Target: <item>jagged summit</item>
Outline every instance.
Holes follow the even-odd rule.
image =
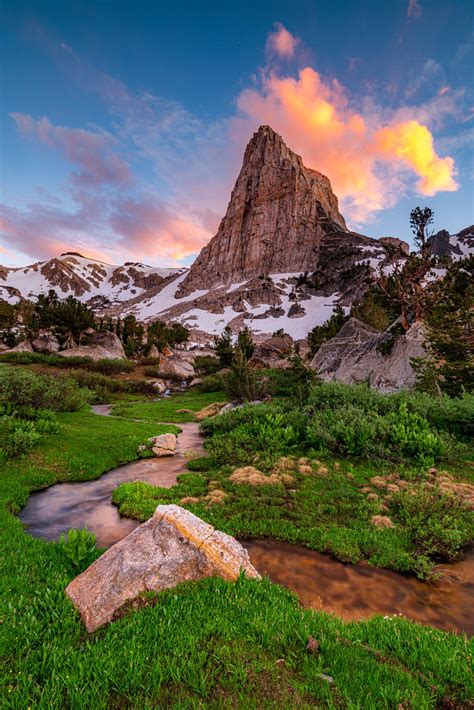
[[[233,190],[227,210],[216,235],[201,252],[181,286],[179,294],[184,296],[196,290],[220,284],[236,283],[263,274],[297,272],[312,270],[317,266],[319,247],[324,236],[338,232],[342,237],[347,228],[343,217],[339,211],[337,198],[333,192],[328,178],[317,171],[304,167],[301,157],[287,147],[282,138],[269,126],[263,125],[252,137],[245,151],[242,167]]]

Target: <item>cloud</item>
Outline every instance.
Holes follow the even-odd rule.
[[[414,118],[408,120],[414,112],[407,109],[403,121],[387,120],[386,113],[368,103],[364,113],[354,110],[344,89],[337,80],[326,81],[311,66],[299,70],[297,77],[282,77],[271,71],[262,74],[257,88],[244,90],[238,98],[238,107],[242,116],[239,129],[244,131],[259,124],[268,124],[281,134],[289,146],[302,156],[305,164],[329,176],[335,192],[342,200],[342,207],[358,225],[370,220],[373,213],[393,205],[410,184],[406,175],[407,167],[418,176],[417,189],[423,194],[434,194],[438,191],[458,189],[454,179],[454,161],[451,157],[440,158],[434,149],[432,135],[427,127]]]
[[[415,0],[408,0],[407,15],[407,19],[416,19],[420,17],[422,13],[423,9],[421,5]]]
[[[107,133],[97,133],[80,128],[72,128],[54,125],[45,117],[39,120],[34,120],[29,114],[15,113],[10,113],[23,135],[32,137],[56,151],[65,159],[81,168],[81,172],[72,172],[71,177],[72,182],[78,185],[98,185],[103,184],[126,185],[131,182],[131,174],[128,164],[112,151],[111,146],[115,140]]]
[[[3,242],[13,250],[37,259],[42,259],[54,257],[66,251],[73,249],[93,258],[107,260],[104,250],[97,247],[102,235],[101,221],[92,205],[90,211],[85,203],[72,212],[53,206],[36,203],[32,203],[21,209],[6,205],[0,205],[0,234]],[[110,260],[110,251],[107,256]]]
[[[118,247],[135,254],[144,254],[148,256],[154,256],[159,255],[175,261],[180,261],[200,250],[209,239],[209,232],[190,218],[180,215],[173,206],[160,201],[153,196],[143,196],[138,199],[126,198],[118,200],[110,217],[110,224],[116,234],[122,235]]]
[[[293,35],[280,23],[275,23],[275,31],[269,34],[266,45],[267,51],[274,53],[281,57],[288,59],[294,55],[296,47],[299,42],[299,39]]]

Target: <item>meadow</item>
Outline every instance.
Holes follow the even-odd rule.
[[[67,583],[102,552],[91,547],[87,557],[73,555],[67,543],[46,542],[27,535],[16,516],[31,492],[60,481],[88,480],[137,457],[137,447],[153,434],[177,430],[175,425],[157,423],[164,420],[179,422],[178,409],[197,410],[223,396],[190,391],[159,402],[118,405],[117,417],[99,417],[91,412],[87,401],[92,395],[66,377],[53,398],[52,382],[37,375],[36,402],[44,395],[55,410],[46,416],[31,411],[21,394],[33,385],[22,381],[14,389],[9,371],[21,371],[6,365],[0,368],[0,381],[7,379],[6,391],[15,393],[15,402],[5,402],[0,446],[11,436],[12,420],[32,422],[39,436],[21,452],[4,453],[0,481],[0,583],[1,593],[0,630],[2,702],[5,708],[119,708],[326,707],[402,708],[469,707],[473,703],[472,640],[395,617],[347,624],[326,613],[301,608],[295,595],[265,579],[259,582],[240,579],[234,585],[214,578],[144,598],[142,607],[124,614],[120,620],[88,636],[73,606],[63,594]],[[429,467],[447,468],[456,481],[469,480],[469,400],[454,401],[405,403],[407,411],[420,417],[415,444],[410,439],[403,448],[390,425],[383,451],[377,446],[367,460],[355,444],[351,455],[347,454],[348,437],[334,436],[334,427],[327,427],[328,436],[317,438],[306,429],[321,425],[323,392],[335,412],[335,393],[323,388],[309,397],[311,411],[282,397],[267,405],[246,406],[205,423],[207,455],[189,463],[189,472],[181,475],[178,485],[168,490],[127,483],[116,491],[116,500],[123,512],[145,520],[158,502],[178,501],[185,497],[202,498],[214,489],[226,492],[222,503],[196,502],[185,505],[223,530],[244,536],[270,536],[312,546],[346,560],[367,559],[377,564],[429,575],[439,554],[432,545],[444,543],[444,555],[455,556],[469,538],[471,519],[462,506],[449,511],[442,526],[451,532],[447,539],[431,535],[421,561],[418,546],[403,528],[412,514],[396,499],[386,503],[395,528],[377,529],[370,525],[375,503],[361,490],[374,475],[388,476],[395,471],[410,486],[423,486]],[[265,476],[291,474],[292,478],[256,487],[230,480],[233,470],[253,466]],[[392,400],[379,407],[383,419],[405,402]],[[311,637],[320,643],[316,652],[306,647]],[[376,495],[391,493],[368,483]],[[346,410],[348,394],[337,392]],[[42,419],[55,424],[38,425]]]

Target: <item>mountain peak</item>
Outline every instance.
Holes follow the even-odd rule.
[[[179,295],[186,295],[196,290],[222,284],[235,283],[264,274],[313,271],[317,264],[319,248],[323,237],[328,234],[339,233],[343,236],[347,229],[343,216],[339,212],[337,198],[333,192],[329,179],[318,171],[304,167],[301,157],[287,147],[282,137],[267,125],[262,125],[253,135],[245,150],[242,167],[234,187],[227,210],[216,235],[201,252],[183,283]]]

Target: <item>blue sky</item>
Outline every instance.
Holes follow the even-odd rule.
[[[239,169],[245,144],[261,123],[270,123],[307,165],[328,174],[350,227],[367,235],[409,238],[408,215],[413,206],[429,204],[435,211],[435,226],[454,232],[472,223],[472,144],[474,119],[472,73],[474,41],[472,3],[407,0],[387,2],[302,2],[111,2],[21,2],[5,1],[2,12],[1,190],[2,214],[0,262],[15,265],[53,256],[70,249],[117,263],[127,260],[162,265],[187,264],[215,232]]]

